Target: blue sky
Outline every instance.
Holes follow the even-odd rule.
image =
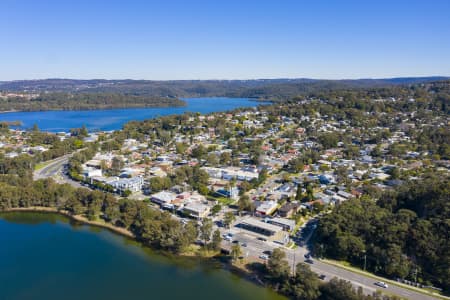
[[[372,78],[408,76],[450,75],[450,0],[405,1],[401,0],[275,0],[269,1],[261,0],[159,1],[33,0],[1,0],[0,7],[0,80],[32,79],[61,77],[65,78],[150,79],[156,80],[179,79],[242,79],[265,78]]]

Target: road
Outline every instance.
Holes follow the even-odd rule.
[[[405,298],[415,300],[425,300],[438,299],[433,297],[388,283],[389,287],[385,289],[375,285],[376,279],[350,271],[346,269],[325,263],[317,259],[313,258],[313,263],[309,264],[312,270],[318,274],[322,274],[326,276],[325,280],[329,280],[335,277],[349,281],[356,287],[362,287],[365,293],[371,294],[378,290],[399,296]],[[242,254],[250,260],[256,260],[265,263],[265,260],[258,258],[263,254],[270,253],[273,249],[282,247],[286,254],[288,261],[294,273],[296,263],[305,262],[305,255],[310,251],[305,247],[298,247],[295,249],[289,249],[273,242],[258,240],[258,235],[252,233],[237,227],[231,227],[230,229],[220,228],[222,234],[232,233],[234,242],[238,241],[241,246]],[[231,249],[232,241],[223,241],[223,245],[225,249]],[[309,232],[306,242],[311,235]]]
[[[72,154],[68,154],[61,157],[55,159],[50,162],[47,165],[40,169],[35,171],[33,175],[34,180],[49,178],[53,178],[56,182],[61,183],[67,183],[75,187],[82,187],[78,182],[72,180],[65,174],[64,170],[64,166],[67,165],[68,161]]]

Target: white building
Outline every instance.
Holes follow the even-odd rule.
[[[166,191],[163,191],[156,193],[151,196],[151,201],[160,205],[163,206],[171,205],[172,201],[177,197],[175,193],[170,192]]]
[[[201,202],[189,202],[185,204],[183,208],[183,212],[184,212],[192,217],[199,219],[201,219],[207,217],[210,211],[210,206]]]
[[[261,202],[261,204],[256,208],[256,212],[261,215],[271,215],[276,209],[278,205],[276,201],[263,201],[265,202]]]
[[[132,192],[136,192],[141,190],[145,181],[144,180],[141,176],[137,177],[121,179],[114,181],[110,182],[111,185],[116,189],[121,192],[128,190]]]

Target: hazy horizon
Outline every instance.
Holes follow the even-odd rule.
[[[413,79],[428,78],[450,78],[450,75],[428,75],[424,76],[405,76],[383,77],[350,78],[323,78],[301,77],[293,78],[295,77],[283,77],[261,78],[216,78],[194,79],[187,78],[185,79],[156,79],[134,78],[69,78],[61,77],[39,78],[28,78],[20,79],[4,80],[0,80],[0,82],[27,81],[34,81],[57,80],[67,80],[92,81],[96,80],[119,81],[124,81],[128,80],[137,81],[242,81],[277,80],[305,80],[328,81],[365,80],[385,80],[396,79],[409,78]]]

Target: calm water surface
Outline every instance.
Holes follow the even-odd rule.
[[[231,110],[240,107],[253,107],[264,103],[253,101],[247,98],[188,98],[183,100],[187,101],[187,106],[183,107],[151,108],[116,109],[100,110],[70,111],[52,111],[28,112],[0,113],[0,121],[21,121],[24,129],[30,128],[36,123],[41,130],[53,132],[68,131],[72,128],[80,128],[83,124],[90,130],[116,130],[121,129],[124,124],[132,120],[143,120],[168,115],[177,114],[181,114],[185,112],[198,112],[204,114],[213,112]]]
[[[268,290],[250,283],[220,268],[219,264],[194,261],[190,259],[169,258],[156,254],[134,242],[105,230],[84,225],[71,224],[69,220],[58,215],[41,213],[2,213],[0,217],[0,299],[9,300],[29,299],[46,300],[58,299],[75,300],[127,299],[210,300],[238,300],[242,299],[257,300],[279,300],[284,298]]]

